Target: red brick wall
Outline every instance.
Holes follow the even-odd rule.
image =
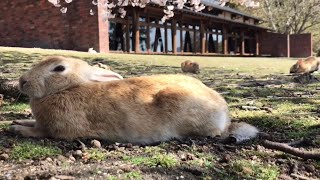
[[[290,51],[291,57],[307,57],[312,55],[312,35],[309,33],[305,34],[298,34],[290,35]]]
[[[288,55],[287,39],[287,35],[275,33],[266,32],[262,32],[260,36],[260,54],[263,55],[270,55],[276,57],[287,57]]]
[[[71,3],[65,5],[68,9],[66,14],[61,13],[59,8],[55,7],[46,0],[0,0],[0,46],[38,47],[45,48],[65,49],[86,51],[91,47],[97,50],[99,49],[99,37],[97,11],[97,7],[92,4],[91,1],[83,0],[74,1]],[[90,8],[94,11],[96,15],[90,15]]]

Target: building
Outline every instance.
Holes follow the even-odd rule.
[[[265,28],[258,26],[261,20],[257,18],[227,7],[222,7],[213,3],[209,0],[201,0],[208,7],[200,12],[195,12],[187,9],[175,10],[175,17],[162,23],[163,9],[151,4],[145,8],[127,7],[127,15],[123,18],[117,17],[112,19],[104,20],[102,15],[104,11],[87,0],[78,0],[66,5],[67,13],[61,13],[58,8],[54,6],[46,0],[31,1],[27,0],[1,0],[0,5],[0,46],[36,47],[85,51],[92,47],[96,50],[102,52],[140,53],[153,54],[179,54],[202,55],[228,55],[259,56],[263,55],[272,56],[311,56],[312,43],[311,34],[296,35],[293,36],[271,33]],[[300,47],[302,42],[304,48]]]

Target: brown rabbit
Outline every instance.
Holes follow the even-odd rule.
[[[320,60],[317,58],[312,56],[302,60],[304,59],[299,59],[290,69],[290,73],[313,73],[314,71],[318,71],[320,66]]]
[[[189,60],[187,60],[181,63],[181,68],[183,72],[198,73],[200,73],[200,68],[198,63],[197,62],[193,62]]]
[[[81,137],[88,137],[120,142],[128,142],[140,144],[146,144],[178,138],[184,138],[191,135],[204,136],[214,136],[221,135],[225,137],[231,134],[240,141],[255,137],[258,131],[255,127],[244,123],[235,123],[231,125],[227,104],[223,97],[195,78],[181,75],[158,75],[128,78],[120,80],[119,75],[111,71],[103,71],[99,68],[92,67],[82,60],[60,57],[49,57],[36,65],[30,70],[20,77],[20,91],[29,96],[31,108],[36,121],[32,122],[15,121],[12,127],[13,131],[27,137],[49,137],[66,139],[70,140]],[[95,81],[106,81],[104,82],[93,82]]]

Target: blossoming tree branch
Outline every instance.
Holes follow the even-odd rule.
[[[105,11],[104,16],[106,18],[113,18],[117,14],[124,18],[126,14],[125,7],[129,6],[136,7],[144,8],[149,4],[157,5],[163,8],[164,15],[161,21],[164,21],[174,16],[174,9],[179,9],[186,8],[192,10],[196,12],[202,11],[205,7],[201,2],[201,0],[92,0],[92,5],[97,5],[103,7],[104,11]],[[259,3],[252,0],[210,0],[217,5],[224,6],[231,3],[248,7],[254,7],[259,6]],[[52,4],[57,7],[59,7],[62,13],[67,13],[67,7],[63,7],[63,3],[72,3],[74,0],[47,0]],[[94,14],[93,10],[90,10],[90,14]]]

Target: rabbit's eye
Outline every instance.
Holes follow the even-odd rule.
[[[63,72],[65,69],[65,67],[61,65],[58,66],[53,69],[54,72]]]

